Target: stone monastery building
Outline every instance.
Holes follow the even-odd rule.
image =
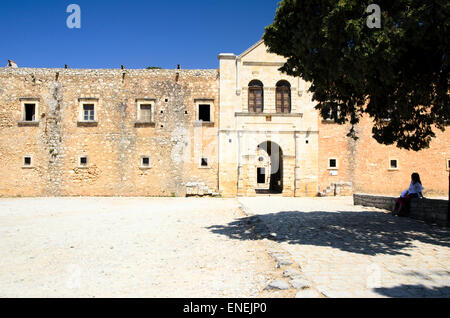
[[[357,129],[359,137],[357,141],[346,137],[349,128],[320,118],[305,81],[285,75],[277,70],[286,62],[283,57],[268,53],[264,42],[260,41],[240,55],[219,54],[219,70],[128,70],[34,69],[11,66],[0,69],[0,196],[174,196],[219,194],[226,197],[277,193],[284,196],[347,195],[353,192],[398,194],[409,186],[411,172],[418,172],[426,189],[425,194],[443,195],[447,194],[450,159],[450,131],[438,132],[430,148],[417,153],[379,144],[371,137],[371,118],[363,118]]]

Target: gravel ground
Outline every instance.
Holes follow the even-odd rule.
[[[266,252],[263,243],[257,240],[238,240],[216,232],[212,229],[232,223],[243,216],[236,199],[139,198],[38,198],[34,199],[0,199],[0,297],[190,297],[259,297],[272,278],[275,263]]]

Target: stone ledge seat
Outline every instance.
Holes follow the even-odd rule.
[[[436,224],[440,226],[449,226],[448,210],[449,200],[429,199],[425,198],[423,199],[415,198],[411,200],[410,207],[410,213],[409,217],[424,221],[430,224]],[[393,211],[396,201],[398,197],[366,194],[354,194],[353,197],[354,201],[354,205],[359,205],[369,207],[373,207],[390,211]]]

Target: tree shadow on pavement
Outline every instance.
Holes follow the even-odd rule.
[[[208,228],[214,233],[228,236],[233,239],[248,240],[258,240],[264,238],[279,242],[287,242],[291,244],[295,244],[332,247],[344,251],[368,255],[384,254],[393,255],[408,255],[408,248],[414,248],[414,241],[435,245],[450,247],[450,230],[429,225],[420,221],[407,218],[399,218],[383,212],[361,211],[356,212],[350,211],[327,212],[319,211],[312,212],[290,211],[282,211],[277,213],[257,215],[238,219],[226,225],[215,225]]]
[[[379,294],[384,296],[396,298],[450,298],[450,286],[438,287],[428,287],[421,285],[402,285],[389,288],[375,288],[374,291]]]

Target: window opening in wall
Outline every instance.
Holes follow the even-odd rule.
[[[83,116],[84,121],[95,121],[95,109],[94,104],[83,104]]]
[[[291,87],[288,81],[281,81],[277,83],[276,92],[276,112],[279,113],[290,113],[291,111]]]
[[[141,114],[140,119],[141,121],[147,123],[151,123],[152,119],[152,105],[150,104],[141,104],[140,107]]]
[[[398,161],[394,159],[390,160],[390,169],[398,169]]]
[[[36,104],[35,104],[28,103],[24,105],[25,107],[25,112],[24,116],[25,121],[35,121],[36,119]]]
[[[206,158],[202,158],[201,161],[201,167],[208,167],[208,159]]]
[[[257,80],[254,80],[249,83],[248,94],[248,111],[251,113],[262,113],[264,110],[264,97],[263,86],[262,82],[261,82]]]
[[[264,184],[266,181],[266,177],[265,168],[257,168],[257,183],[260,184]]]
[[[144,157],[141,157],[141,166],[145,168],[151,167],[150,166],[150,157],[146,156],[142,156]]]
[[[87,156],[81,156],[79,159],[79,165],[82,167],[86,167],[88,164],[88,160]]]
[[[208,104],[200,104],[199,107],[199,120],[205,122],[210,122],[211,120],[211,116],[210,105]]]
[[[329,159],[329,168],[337,168],[337,159]]]
[[[31,166],[32,161],[31,157],[27,157],[29,156],[25,157],[24,158],[24,166]]]

